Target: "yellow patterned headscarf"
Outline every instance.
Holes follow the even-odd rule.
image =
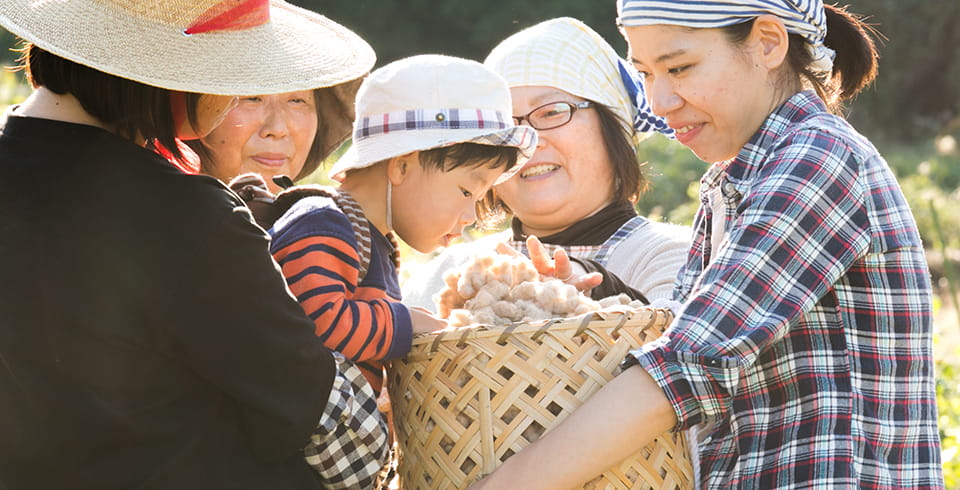
[[[653,114],[647,103],[640,76],[599,34],[577,19],[563,17],[548,20],[523,30],[505,39],[491,51],[484,63],[505,78],[509,86],[547,86],[560,89],[578,97],[607,106],[617,114],[637,142],[654,131],[672,135],[664,120]]]

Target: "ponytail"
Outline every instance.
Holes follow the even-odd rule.
[[[832,73],[832,96],[838,101],[844,101],[852,98],[876,78],[878,67],[878,55],[873,37],[879,33],[864,21],[863,17],[847,11],[845,7],[825,5],[827,26],[827,33],[824,44],[836,52]]]
[[[853,98],[862,89],[873,81],[877,74],[878,56],[873,38],[879,34],[873,27],[863,21],[862,17],[848,11],[843,7],[824,5],[826,15],[827,33],[823,44],[836,52],[830,77],[811,69],[814,59],[808,47],[808,41],[800,34],[790,33],[787,60],[790,69],[806,81],[827,104],[831,111],[835,113],[842,111],[842,103]],[[755,19],[723,28],[731,42],[739,44],[745,41],[750,34]]]
[[[832,70],[829,79],[825,74],[815,72],[810,66],[813,60],[803,37],[797,34],[789,34],[790,42],[787,58],[790,68],[808,83],[826,103],[833,113],[841,112],[844,102],[856,96],[859,91],[872,82],[877,75],[878,55],[872,36],[879,35],[874,28],[864,22],[862,17],[847,11],[845,7],[825,5],[827,31],[824,44],[835,52]]]

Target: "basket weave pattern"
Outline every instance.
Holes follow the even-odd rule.
[[[658,337],[672,319],[669,310],[642,308],[623,312],[590,314],[580,318],[496,327],[469,327],[416,337],[408,357],[393,362],[388,379],[399,451],[400,486],[404,489],[463,489],[560,422],[617,373],[628,351]],[[669,433],[662,436],[587,484],[584,488],[629,489],[636,488],[679,489],[692,488],[692,467],[683,435]]]

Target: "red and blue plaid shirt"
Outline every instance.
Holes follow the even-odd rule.
[[[688,261],[679,274],[675,299],[685,302],[665,336],[631,354],[661,385],[677,412],[679,430],[698,427],[701,488],[943,488],[938,431],[932,346],[932,289],[918,228],[893,174],[875,148],[843,120],[828,113],[822,101],[812,92],[801,92],[776,109],[734,160],[713,166],[700,185],[703,202],[694,222],[694,238]],[[711,242],[717,224],[726,230],[715,248]],[[716,220],[706,196],[720,198]]]

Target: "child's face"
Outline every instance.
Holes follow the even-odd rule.
[[[490,162],[484,162],[475,166],[461,166],[449,171],[425,169],[420,165],[417,152],[406,157],[406,168],[401,181],[394,183],[393,194],[392,217],[394,230],[403,241],[419,252],[426,253],[449,245],[454,238],[460,237],[464,228],[476,220],[476,204],[491,187],[493,183],[503,172],[503,168],[492,169],[487,166]]]

